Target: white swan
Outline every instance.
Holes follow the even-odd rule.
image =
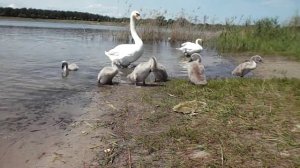
[[[157,68],[157,63],[155,58],[153,57],[149,59],[149,61],[138,64],[135,68],[132,73],[130,73],[127,77],[131,82],[136,84],[136,85],[140,82],[142,82],[144,86],[145,84],[145,80],[152,71]]]
[[[193,54],[194,53],[200,53],[203,49],[204,48],[200,45],[200,41],[202,44],[202,39],[196,39],[195,43],[190,42],[186,42],[180,45],[182,46],[179,48],[175,48],[178,50],[179,50],[185,54],[185,56],[189,56]]]
[[[123,44],[119,45],[107,52],[105,50],[105,55],[107,55],[112,62],[114,64],[118,66],[119,67],[126,67],[130,65],[130,64],[138,59],[142,56],[143,52],[143,43],[141,39],[139,37],[136,31],[135,26],[135,21],[140,19],[140,14],[138,11],[134,11],[131,13],[130,20],[130,28],[131,34],[134,40],[135,44]]]
[[[261,56],[257,55],[253,56],[252,56],[248,62],[248,60],[240,64],[232,71],[232,75],[243,77],[252,70],[256,68],[257,67],[257,63],[262,62],[263,62],[263,60]]]
[[[154,71],[152,71],[154,75],[155,79],[155,82],[166,82],[168,79],[168,75],[166,69],[162,64],[158,63],[155,57],[153,57],[156,61],[157,65],[155,69],[152,70]]]
[[[68,62],[66,61],[62,61],[62,75],[64,76],[68,76],[70,70],[71,71],[76,71],[80,68],[76,65],[78,64],[72,63],[73,64],[68,64]]]
[[[112,67],[105,67],[99,72],[98,76],[97,80],[98,78],[98,83],[103,85],[110,84],[110,85],[113,84],[112,81],[112,79],[116,76],[118,72],[118,68],[114,66]]]
[[[187,67],[188,72],[188,76],[190,81],[194,84],[199,85],[206,85],[207,83],[205,72],[205,69],[203,64],[201,64],[201,55],[197,53],[193,53],[195,54],[192,54],[188,64],[188,69]]]

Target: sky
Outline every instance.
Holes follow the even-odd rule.
[[[192,21],[199,22],[203,22],[205,15],[207,23],[224,23],[226,19],[232,20],[235,22],[244,22],[247,18],[251,18],[253,20],[266,17],[277,17],[282,24],[294,15],[299,14],[300,0],[0,0],[0,6],[4,7],[23,8],[21,7],[42,9],[61,10],[66,10],[86,12],[116,17],[129,17],[130,12],[133,10],[139,10],[143,18],[159,16],[157,15],[162,14],[168,18],[176,19],[181,16],[184,16]]]

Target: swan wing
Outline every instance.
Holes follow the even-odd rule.
[[[252,70],[256,68],[256,63],[253,61],[249,62],[246,62],[242,63],[245,70],[246,69]]]
[[[77,64],[73,63],[68,65],[68,69],[71,71],[77,71],[79,68]]]
[[[191,44],[188,44],[184,47],[186,47],[190,50],[202,50],[203,48],[201,45],[193,43],[189,43]]]
[[[109,67],[105,67],[99,72],[98,77],[98,82],[102,84],[109,84],[107,83],[111,84],[112,82],[112,78],[118,73],[118,69],[117,68]]]
[[[153,73],[155,77],[155,81],[158,82],[164,82],[168,80],[168,75],[166,69],[162,64],[158,63],[157,66],[157,68],[153,70]]]
[[[141,82],[145,80],[148,76],[149,75],[151,70],[151,66],[149,62],[144,62],[139,64],[135,67],[135,68],[132,73],[127,76],[127,78],[128,78],[133,82]]]
[[[199,52],[204,49],[203,48],[201,45],[190,42],[187,42],[180,48],[177,49],[180,50],[184,52],[188,52],[190,54],[197,52]]]
[[[243,76],[250,72],[252,70],[256,68],[256,65],[252,62],[249,61],[242,63],[237,66],[232,72],[233,75],[239,76]]]
[[[180,48],[176,48],[176,49],[181,51],[184,52],[188,51],[190,48],[189,46],[193,44],[192,42],[184,42],[186,43],[182,43]]]
[[[191,44],[193,42],[184,42],[186,43],[182,43],[181,46],[181,47]]]
[[[120,59],[124,57],[133,55],[134,52],[136,52],[136,48],[134,44],[123,44],[119,45],[112,49],[106,52],[105,51],[105,55],[106,55],[110,58],[116,59]]]
[[[106,54],[112,62],[116,65],[125,67],[129,65],[131,63],[137,60],[143,53],[143,47],[142,45],[130,44],[124,44],[116,46],[114,49],[113,49],[107,52],[105,52],[105,56]]]
[[[117,75],[115,74],[119,71],[118,70],[117,68],[109,67],[105,67],[99,72],[98,77],[98,78],[102,76],[108,76],[106,75],[112,76]]]

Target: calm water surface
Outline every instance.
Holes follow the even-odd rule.
[[[104,55],[104,51],[109,50],[122,42],[115,41],[112,35],[117,31],[124,30],[122,27],[80,24],[25,21],[6,20],[2,19],[0,22],[0,103],[0,116],[9,116],[9,112],[13,109],[21,112],[25,109],[17,108],[21,104],[34,105],[46,98],[57,99],[66,97],[70,93],[83,92],[97,88],[96,80],[99,70],[105,66],[110,66],[110,60]],[[186,77],[186,69],[184,57],[175,48],[181,44],[171,44],[167,42],[161,43],[146,43],[144,54],[136,63],[148,60],[152,56],[156,56],[159,62],[166,66],[168,72],[171,77]],[[205,64],[208,78],[223,77],[230,76],[230,72],[233,68],[231,61],[225,59],[220,56],[214,51],[208,50],[203,50],[203,63]],[[73,72],[66,78],[61,77],[61,60],[65,60],[71,63],[76,62],[80,68],[78,72]],[[119,76],[119,82],[125,84],[125,76]],[[59,94],[66,95],[60,97]]]

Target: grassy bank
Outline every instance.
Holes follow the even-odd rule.
[[[211,80],[207,87],[194,86],[184,80],[175,80],[168,82],[165,86],[136,90],[135,97],[141,96],[142,100],[134,98],[126,100],[127,108],[117,112],[113,121],[118,125],[114,126],[116,134],[122,137],[119,144],[118,155],[114,155],[116,164],[120,164],[123,156],[124,160],[123,166],[144,167],[299,167],[300,149],[300,80],[292,79],[273,79],[269,80],[253,79],[237,79]],[[198,100],[208,104],[197,115],[191,116],[173,112],[172,108],[177,104],[189,100]],[[144,105],[135,107],[133,103]]]
[[[217,47],[219,51],[224,52],[229,52],[233,53],[240,52],[245,52],[256,53],[266,55],[274,55],[293,56],[297,59],[300,59],[300,31],[299,27],[290,25],[291,26],[283,26],[279,25],[276,19],[266,18],[255,22],[254,25],[250,25],[238,26],[227,25],[217,40]]]

